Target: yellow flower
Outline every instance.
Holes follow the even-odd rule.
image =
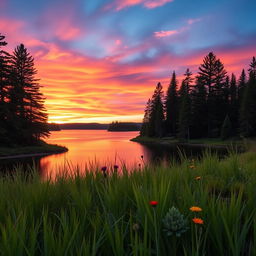
[[[204,221],[200,218],[193,218],[192,221],[196,224],[204,224]]]
[[[196,206],[192,206],[190,209],[190,211],[195,212],[200,212],[203,210],[201,208]]]

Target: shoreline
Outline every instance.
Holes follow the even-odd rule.
[[[137,137],[130,139],[130,141],[137,142],[143,144],[156,144],[166,146],[175,146],[196,147],[201,147],[215,149],[226,149],[234,146],[244,151],[245,145],[243,141],[230,141],[224,142],[220,140],[214,140],[211,142],[207,139],[199,141],[195,139],[196,140],[189,140],[192,142],[182,142],[178,141],[178,139],[163,137],[164,138],[159,138],[143,137],[137,136]]]
[[[42,145],[36,146],[32,146],[16,147],[0,147],[0,160],[4,160],[11,159],[20,158],[35,157],[51,155],[64,153],[68,151],[68,150],[69,149],[64,146],[62,146],[54,144],[48,144],[43,142]]]
[[[64,153],[68,151],[68,150],[64,151],[48,152],[40,153],[26,154],[12,155],[0,157],[0,160],[10,159],[21,158],[31,157],[46,156],[51,155]]]

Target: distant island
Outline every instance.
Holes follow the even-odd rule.
[[[47,124],[50,131],[72,130],[99,130],[118,131],[140,131],[142,123],[128,122],[120,122],[116,121],[109,124],[91,123],[68,123],[64,124],[52,123]]]
[[[107,130],[109,126],[109,124],[91,123],[68,123],[64,124],[59,124],[60,129],[63,130]]]
[[[109,125],[108,130],[109,131],[136,131],[140,131],[141,127],[141,123],[125,122],[121,122],[115,121],[117,122],[113,122]]]

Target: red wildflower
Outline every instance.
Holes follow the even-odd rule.
[[[156,207],[158,205],[158,201],[151,201],[149,202],[152,207]]]

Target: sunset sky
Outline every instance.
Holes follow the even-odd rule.
[[[228,72],[239,75],[243,67],[247,69],[252,56],[256,56],[256,0],[250,0],[32,0],[0,0],[0,33],[6,36],[8,44],[8,51],[12,52],[18,44],[24,43],[34,57],[43,92],[46,97],[46,107],[48,111],[50,122],[94,122],[107,123],[111,121],[141,121],[146,101],[151,96],[157,82],[161,82],[165,90],[168,85],[172,71],[175,69],[180,79],[186,68],[190,68],[193,72],[197,72],[198,67],[205,55],[212,51],[223,61]]]

